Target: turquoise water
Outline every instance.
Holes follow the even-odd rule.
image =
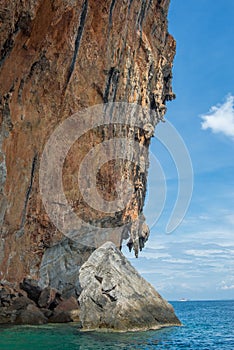
[[[234,350],[234,301],[189,301],[187,302],[172,302],[177,315],[183,323],[184,327],[177,327],[165,328],[157,331],[153,331],[132,333],[116,333],[80,332],[75,324],[34,326],[22,326],[0,327],[0,350],[29,350],[49,349],[62,350],[66,349],[73,350],[90,350],[133,349],[139,350],[146,349],[164,349],[175,350],[179,349],[220,350]]]

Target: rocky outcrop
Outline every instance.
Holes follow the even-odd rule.
[[[71,149],[66,159],[63,176],[64,192],[75,213],[96,227],[124,227],[115,238],[115,242],[119,247],[123,238],[129,240],[129,247],[135,251],[136,256],[148,237],[148,230],[142,222],[147,179],[148,159],[147,152],[141,160],[146,166],[143,174],[135,164],[118,160],[109,162],[102,167],[97,177],[97,189],[108,202],[116,197],[116,186],[121,188],[127,176],[134,189],[132,196],[123,210],[108,214],[91,208],[84,200],[76,185],[79,166],[85,155],[96,145],[104,142],[117,135],[133,139],[148,149],[155,125],[162,119],[166,109],[166,101],[174,98],[171,86],[171,70],[176,44],[167,31],[167,15],[169,0],[127,0],[121,1],[107,0],[103,1],[91,0],[44,0],[14,1],[2,0],[0,6],[0,190],[0,278],[13,282],[20,282],[26,276],[39,280],[43,288],[50,285],[68,296],[80,294],[79,282],[76,278],[80,266],[94,250],[76,247],[64,237],[46,212],[42,202],[39,185],[39,171],[42,152],[49,137],[59,124],[74,113],[96,104],[119,102],[135,103],[143,107],[150,107],[152,111],[152,121],[145,126],[145,131],[138,128],[131,130],[125,125],[118,129],[112,125],[98,127],[84,134]],[[92,249],[104,243],[98,236]],[[78,256],[77,250],[82,251],[83,257]]]
[[[20,286],[20,290],[16,285],[5,281],[0,283],[0,324],[35,324],[77,322],[77,327],[87,330],[99,329],[121,331],[126,331],[156,329],[168,326],[177,326],[181,324],[174,312],[172,306],[165,301],[155,290],[150,284],[143,279],[119,250],[112,242],[107,242],[94,251],[80,269],[80,273],[77,278],[80,282],[81,293],[78,300],[72,296],[65,298],[57,289],[49,287],[41,288],[36,280],[24,279]]]
[[[76,321],[74,322],[79,322],[80,308],[77,299],[73,297],[66,299],[62,297],[58,290],[49,287],[42,289],[38,286],[36,281],[25,279],[21,284],[21,289],[10,283],[5,281],[0,283],[0,324],[33,324],[37,325],[49,323],[62,323]]]
[[[99,247],[90,257],[86,263],[80,268],[80,282],[83,289],[79,298],[80,308],[80,316],[83,328],[84,330],[99,329],[109,329],[121,331],[155,329],[166,326],[181,325],[173,310],[172,306],[162,298],[148,282],[144,280],[112,242],[106,242],[103,246]]]

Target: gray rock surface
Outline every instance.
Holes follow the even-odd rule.
[[[80,308],[80,318],[82,323],[83,329],[111,329],[120,331],[135,330],[157,329],[165,326],[182,325],[176,316],[172,306],[160,296],[152,286],[147,281],[142,278],[136,270],[112,242],[107,242],[93,252],[87,261],[80,269],[79,277],[81,286],[83,289],[79,298]]]
[[[40,270],[40,275],[39,284],[42,289],[48,286],[56,289],[61,293],[64,298],[68,298],[71,296],[79,296],[81,289],[78,277],[79,269],[82,264],[86,261],[94,249],[95,248],[90,247],[86,247],[66,238],[59,243],[51,247],[46,250],[43,256],[41,265]]]

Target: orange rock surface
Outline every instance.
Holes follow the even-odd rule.
[[[167,24],[168,0],[42,0],[14,1],[2,0],[0,6],[0,172],[0,224],[1,228],[0,245],[0,278],[19,283],[26,275],[36,279],[40,278],[41,264],[46,251],[63,241],[64,237],[50,220],[42,202],[39,186],[39,172],[41,155],[48,138],[60,123],[73,114],[94,105],[112,102],[136,103],[143,107],[148,107],[155,111],[156,117],[153,127],[164,116],[166,101],[175,98],[171,88],[172,66],[175,50],[175,41],[168,32]],[[134,232],[130,221],[142,216],[146,190],[147,170],[143,178],[135,165],[118,159],[104,164],[97,175],[97,187],[104,198],[108,201],[115,199],[116,185],[128,176],[135,185],[135,191],[125,209],[117,213],[106,214],[92,209],[83,199],[76,186],[79,164],[87,153],[96,145],[110,139],[114,133],[130,137],[128,126],[115,128],[110,126],[96,128],[85,134],[74,144],[68,153],[64,167],[63,178],[64,189],[67,198],[77,214],[84,219],[103,225],[111,221],[116,226],[129,222],[129,231],[114,239],[119,246],[123,237],[131,240],[136,254],[138,256],[140,232]],[[134,130],[134,139],[148,148],[150,143],[150,137],[146,137],[142,131]],[[79,263],[85,262],[89,254],[88,249]],[[137,231],[142,231],[142,225],[138,226]],[[145,159],[148,168],[148,155]]]

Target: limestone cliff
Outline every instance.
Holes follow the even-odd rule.
[[[44,286],[49,284],[67,293],[76,285],[76,271],[93,251],[93,247],[86,247],[63,236],[50,219],[42,202],[39,186],[39,171],[41,155],[48,138],[60,123],[75,113],[93,105],[111,102],[122,102],[135,103],[153,110],[151,124],[153,128],[164,115],[166,101],[174,98],[171,88],[171,71],[175,48],[175,41],[167,32],[167,15],[169,0],[44,0],[14,1],[2,0],[0,6],[0,189],[0,278],[19,283],[26,275],[36,279]],[[143,246],[148,234],[143,215],[143,207],[146,190],[148,155],[145,155],[146,170],[143,175],[134,164],[120,160],[109,162],[102,167],[97,177],[97,186],[107,201],[115,198],[116,184],[122,181],[127,173],[134,186],[134,192],[125,209],[108,215],[93,209],[85,202],[80,192],[75,190],[79,165],[84,157],[93,146],[108,140],[115,134],[120,134],[129,137],[148,148],[153,131],[147,135],[141,130],[134,130],[131,135],[128,126],[117,129],[113,125],[96,128],[86,133],[72,146],[65,163],[63,177],[64,190],[67,198],[77,214],[81,215],[83,219],[103,227],[110,225],[117,227],[129,222],[128,229],[118,235],[116,244],[120,246],[123,238],[129,239],[129,246],[133,246],[136,255]],[[98,246],[104,242],[96,242],[94,246]],[[79,285],[75,291],[79,295]]]

